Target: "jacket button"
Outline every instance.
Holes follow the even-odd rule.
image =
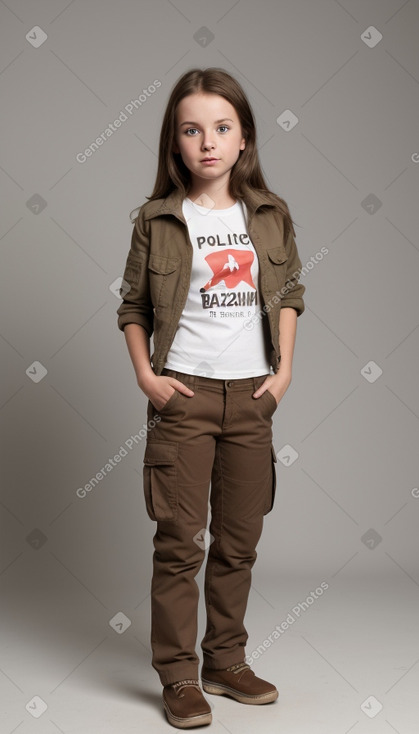
[[[228,387],[231,388],[234,386],[234,382],[230,381],[227,384]]]

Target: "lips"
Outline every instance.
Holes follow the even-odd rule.
[[[214,161],[219,160],[219,159],[212,157],[208,157],[201,160],[203,161],[200,162],[210,161]]]

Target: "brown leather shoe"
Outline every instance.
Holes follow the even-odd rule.
[[[278,692],[275,686],[264,680],[256,676],[247,663],[240,663],[231,666],[224,670],[213,670],[203,667],[201,677],[204,691],[210,694],[221,695],[227,695],[242,703],[259,705],[271,702],[278,698]]]
[[[163,687],[163,704],[169,723],[175,727],[184,729],[196,727],[213,723],[212,720],[211,708],[203,695],[198,680],[186,679]]]

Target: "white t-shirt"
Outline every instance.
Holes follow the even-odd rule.
[[[221,379],[242,378],[270,373],[270,364],[261,318],[251,319],[261,311],[259,287],[259,266],[256,252],[247,232],[245,204],[238,201],[232,206],[223,210],[208,209],[185,198],[182,207],[193,249],[192,269],[189,293],[172,345],[167,357],[165,367],[176,371]]]

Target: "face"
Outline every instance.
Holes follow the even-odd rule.
[[[193,185],[200,186],[206,182],[217,182],[221,186],[228,183],[231,170],[245,146],[245,140],[242,135],[240,121],[234,107],[222,96],[211,93],[196,93],[183,98],[177,107],[175,119],[175,138],[173,151],[180,154],[185,165],[190,171]],[[209,157],[213,160],[205,162]]]

